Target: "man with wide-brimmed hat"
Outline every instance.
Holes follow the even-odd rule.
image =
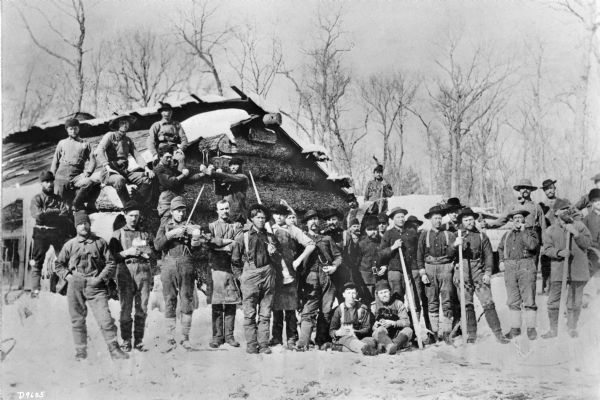
[[[456,232],[458,228],[458,224],[457,215],[465,206],[461,204],[460,199],[456,197],[451,197],[446,202],[446,207],[447,211],[446,216],[449,220],[444,225],[445,229],[451,232]]]
[[[114,276],[116,265],[112,254],[105,240],[95,235],[91,230],[91,223],[87,214],[83,211],[75,212],[74,223],[78,235],[65,243],[56,260],[56,272],[61,280],[68,282],[66,294],[76,352],[75,357],[78,362],[87,358],[87,343],[88,337],[86,323],[88,308],[91,309],[113,360],[127,359],[128,355],[120,349],[117,340],[117,330],[108,305],[108,282]]]
[[[181,172],[185,167],[185,156],[184,152],[188,146],[188,140],[184,131],[180,123],[172,119],[173,109],[170,104],[161,102],[158,111],[161,115],[161,120],[156,122],[150,127],[147,142],[147,148],[155,159],[159,160],[158,149],[161,144],[168,146],[173,154],[173,158],[177,161],[177,167]]]
[[[91,202],[92,194],[99,191],[100,182],[91,178],[96,166],[96,159],[89,142],[82,140],[79,136],[80,125],[79,120],[72,118],[65,121],[65,127],[68,137],[59,141],[55,150],[50,170],[55,176],[55,193],[60,196],[67,205],[75,210],[81,210],[85,208],[85,201]],[[88,204],[89,209],[93,208],[93,204]]]
[[[505,336],[510,339],[520,335],[522,322],[522,310],[524,315],[528,338],[532,340],[537,339],[536,322],[536,312],[537,308],[535,300],[537,275],[535,263],[540,241],[536,230],[532,227],[527,225],[526,218],[529,213],[528,209],[515,209],[507,214],[512,221],[512,229],[504,234],[498,246],[498,251],[500,263],[500,270],[504,272],[505,284],[507,292],[507,304],[509,308],[511,331]]]
[[[249,178],[243,173],[242,169],[244,162],[243,158],[233,157],[229,162],[229,171],[225,172],[219,169],[215,171],[211,171],[211,176],[214,180],[215,184],[215,194],[219,196],[224,200],[228,201],[230,205],[231,219],[237,222],[245,221],[247,216],[246,193],[249,186]]]
[[[353,254],[358,247],[358,239],[352,240],[348,232],[343,229],[341,225],[343,217],[343,213],[339,210],[335,208],[327,208],[320,214],[327,226],[320,232],[321,235],[330,237],[337,246],[342,256],[342,263],[331,276],[335,288],[336,298],[340,304],[343,300],[343,285],[351,279],[351,268],[355,261],[356,254]],[[357,220],[352,222],[359,222]]]
[[[374,299],[375,292],[374,288],[377,281],[385,279],[385,273],[388,268],[380,265],[380,253],[379,249],[380,241],[377,234],[378,219],[374,216],[368,216],[365,226],[365,236],[360,240],[357,264],[357,272],[354,277],[353,281],[357,284],[360,297],[365,304],[370,304]]]
[[[407,308],[401,300],[393,297],[391,292],[391,288],[387,281],[379,281],[376,285],[375,289],[376,295],[375,301],[371,302],[371,311],[375,317],[372,336],[377,342],[379,347],[383,349],[386,353],[392,355],[408,345],[413,336],[413,331],[411,327],[411,322]]]
[[[154,174],[148,167],[145,160],[137,150],[133,140],[127,136],[128,129],[135,121],[134,116],[121,115],[110,121],[109,126],[110,131],[103,136],[95,152],[102,167],[100,178],[102,183],[114,187],[123,204],[127,203],[130,199],[126,184],[133,184],[137,186],[135,199],[140,205],[149,204],[153,199],[152,189]],[[137,161],[138,168],[130,171],[128,159],[130,155]]]
[[[541,337],[546,338],[556,337],[558,329],[559,309],[563,279],[565,259],[568,259],[567,282],[568,286],[567,297],[567,326],[570,337],[577,337],[577,325],[582,305],[584,287],[590,278],[588,250],[593,244],[590,232],[582,221],[575,219],[576,210],[567,204],[555,210],[556,218],[555,223],[546,230],[543,235],[543,253],[551,259],[552,263],[551,268],[550,287],[547,306],[550,325],[550,330]]]
[[[477,335],[477,319],[474,308],[473,295],[476,294],[482,306],[486,320],[499,343],[507,343],[508,339],[503,336],[501,325],[495,307],[490,286],[493,263],[493,250],[489,239],[486,234],[478,230],[475,224],[479,214],[467,207],[460,210],[457,217],[457,222],[465,229],[458,232],[462,235],[455,240],[455,245],[463,247],[463,263],[466,317],[467,326],[466,338],[467,343],[474,343]],[[459,264],[457,264],[454,274],[454,283],[460,295]]]
[[[383,179],[383,165],[377,164],[373,171],[373,180],[369,181],[365,190],[364,201],[367,202],[373,202],[366,211],[366,215],[378,215],[379,213],[386,212],[388,208],[387,198],[392,197],[393,195],[393,187]]]
[[[112,254],[117,264],[116,275],[120,308],[120,331],[123,342],[121,348],[128,353],[133,348],[139,351],[146,351],[143,342],[152,278],[152,264],[157,260],[157,254],[154,249],[154,235],[148,232],[140,227],[141,215],[141,207],[135,202],[131,200],[124,205],[123,210],[125,217],[125,226],[113,232],[109,245]],[[132,341],[132,327],[133,329],[133,344]],[[134,310],[134,318],[131,317]]]
[[[187,213],[185,199],[179,196],[172,199],[171,204],[171,218],[159,227],[154,244],[157,251],[161,251],[163,255],[161,266],[161,278],[165,303],[165,316],[167,320],[167,337],[166,346],[163,351],[167,352],[176,347],[177,343],[175,338],[176,322],[176,311],[178,296],[180,300],[181,345],[187,350],[193,350],[189,337],[194,307],[195,277],[194,259],[193,255],[201,250],[202,241],[200,226],[192,223],[187,223],[186,218]]]
[[[342,263],[341,253],[331,237],[319,234],[320,216],[315,210],[308,210],[304,216],[303,220],[307,228],[307,236],[315,242],[316,248],[302,263],[301,272],[297,275],[300,287],[302,307],[299,339],[296,345],[296,351],[304,351],[308,349],[312,329],[316,324],[316,333],[315,342],[317,346],[321,347],[330,341],[329,330],[333,304],[335,297],[335,287],[330,277]]]
[[[429,335],[429,342],[435,342],[438,338],[438,333],[441,329],[441,335],[446,342],[450,344],[450,335],[452,327],[453,309],[453,273],[454,269],[453,262],[457,249],[453,246],[456,234],[442,229],[442,219],[447,211],[446,205],[433,205],[425,215],[431,221],[431,228],[422,231],[418,239],[417,264],[421,281],[426,285],[427,302],[432,335]],[[443,314],[439,315],[440,301]]]
[[[587,194],[584,194],[574,205],[574,207],[580,210],[591,207],[591,203],[589,199]],[[594,175],[591,179],[594,185],[594,188],[599,189],[600,189],[600,173]]]
[[[251,225],[243,234],[237,237],[232,249],[232,270],[236,278],[240,279],[244,317],[244,328],[247,345],[246,352],[252,354],[268,354],[272,352],[269,346],[270,324],[273,297],[275,289],[276,269],[281,267],[281,247],[276,237],[265,229],[269,216],[269,212],[267,208],[259,203],[249,207],[248,215]]]
[[[540,205],[532,201],[530,194],[538,188],[532,184],[530,179],[521,179],[517,184],[513,186],[513,189],[518,192],[523,202],[515,204],[509,207],[508,211],[499,217],[494,221],[485,223],[486,227],[491,228],[499,228],[510,222],[511,222],[511,214],[514,210],[521,209],[528,211],[525,221],[526,226],[531,227],[535,227],[539,236],[546,227],[544,213]]]
[[[33,229],[33,244],[29,264],[31,268],[31,280],[32,288],[31,297],[35,298],[39,296],[41,285],[41,274],[46,253],[51,245],[54,249],[55,254],[58,254],[61,250],[68,237],[70,221],[69,218],[69,210],[66,204],[54,191],[54,176],[52,172],[48,171],[42,171],[39,178],[43,192],[37,194],[31,199],[30,208],[31,217],[36,220]],[[51,279],[51,291],[55,290],[56,279]]]

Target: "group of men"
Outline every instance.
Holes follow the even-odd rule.
[[[371,204],[361,224],[355,216],[358,204],[354,195],[349,198],[350,211],[346,215],[333,208],[321,213],[310,209],[303,216],[301,229],[295,211],[285,204],[269,209],[260,204],[245,205],[248,178],[241,171],[242,160],[232,160],[229,173],[207,167],[193,174],[184,167],[185,135],[179,124],[171,120],[171,110],[162,106],[163,119],[150,129],[149,148],[157,153],[154,162],[145,163],[126,134],[132,119],[118,116],[94,152],[78,136],[78,123],[71,119],[65,124],[69,137],[58,144],[51,170],[41,174],[42,193],[33,198],[31,208],[36,221],[32,256],[33,298],[39,294],[41,264],[50,245],[57,251],[54,290],[66,293],[78,361],[87,358],[86,314],[90,306],[114,359],[127,358],[130,350],[147,351],[144,342],[148,300],[153,280],[151,264],[158,261],[165,305],[166,333],[162,352],[169,352],[179,346],[194,351],[190,338],[193,311],[198,307],[195,288],[204,285],[212,311],[212,348],[241,346],[235,338],[235,314],[241,304],[247,353],[269,354],[275,345],[302,352],[312,348],[357,352],[367,355],[393,354],[412,344],[417,336],[429,345],[441,339],[450,344],[460,321],[460,288],[464,288],[467,331],[461,333],[469,344],[477,340],[477,324],[472,295],[477,294],[490,329],[502,344],[521,334],[521,314],[525,317],[528,339],[537,338],[535,294],[537,264],[550,263],[548,310],[551,328],[543,337],[557,336],[563,265],[568,267],[569,290],[567,303],[569,333],[575,337],[585,283],[590,277],[588,252],[593,248],[600,250],[600,188],[593,189],[577,206],[588,209],[585,218],[565,200],[555,198],[555,180],[543,182],[548,204],[533,204],[530,195],[537,188],[526,180],[515,186],[520,202],[490,224],[456,198],[429,208],[429,228],[420,230],[421,222],[400,206],[385,212],[393,190],[383,179],[380,165],[366,191]],[[108,243],[91,232],[88,212],[92,207],[89,195],[97,186],[94,154],[104,160],[99,181],[114,186],[122,200],[125,225],[114,232]],[[222,198],[216,205],[217,220],[205,226],[193,223],[183,195],[185,182],[214,178]],[[490,240],[481,228],[506,225],[509,229],[501,239],[498,251],[507,289],[511,330],[503,335],[490,287],[494,258]],[[152,211],[153,183],[158,182],[157,211],[162,221],[156,233],[147,231],[139,222],[145,212]],[[117,327],[108,310],[109,288],[115,280],[121,307],[119,322],[121,344],[117,338]],[[137,170],[128,166],[128,155],[139,158]],[[136,198],[129,197],[128,182],[137,185]],[[65,242],[70,218],[75,237]],[[207,268],[206,282],[200,282],[200,269]],[[421,338],[421,319],[428,332]],[[593,181],[600,187],[600,174]],[[461,268],[464,282],[458,282]]]

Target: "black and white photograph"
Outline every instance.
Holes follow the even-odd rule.
[[[600,0],[1,0],[0,5],[1,160],[0,399],[97,400],[243,399],[254,400],[489,400],[600,400]]]

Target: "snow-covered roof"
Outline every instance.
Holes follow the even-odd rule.
[[[231,142],[235,142],[235,139],[230,129],[231,125],[251,117],[245,110],[237,109],[223,109],[203,113],[191,117],[181,122],[183,128],[189,141],[192,142],[204,138],[211,137],[226,133]]]

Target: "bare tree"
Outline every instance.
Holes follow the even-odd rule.
[[[54,10],[58,11],[60,18],[67,17],[75,23],[76,30],[76,34],[68,34],[58,28],[52,17],[48,12],[41,9],[38,2],[34,3],[21,3],[27,8],[35,12],[41,18],[45,21],[46,26],[54,35],[68,46],[72,51],[71,55],[62,51],[53,49],[42,38],[45,33],[34,33],[31,25],[22,9],[17,6],[17,10],[33,43],[40,49],[52,57],[67,65],[71,69],[72,73],[71,77],[75,82],[74,86],[75,98],[73,105],[74,111],[80,112],[85,88],[84,71],[83,65],[85,52],[84,45],[86,34],[86,28],[85,24],[86,20],[83,0],[50,0]]]
[[[182,10],[179,23],[175,24],[175,32],[184,45],[189,50],[191,54],[198,58],[205,69],[201,71],[211,75],[214,80],[219,95],[223,96],[223,85],[222,80],[216,59],[216,55],[219,50],[224,50],[225,45],[229,39],[232,32],[231,28],[219,29],[212,29],[211,21],[215,16],[218,7],[209,8],[209,0],[192,0],[191,5],[188,9]]]

